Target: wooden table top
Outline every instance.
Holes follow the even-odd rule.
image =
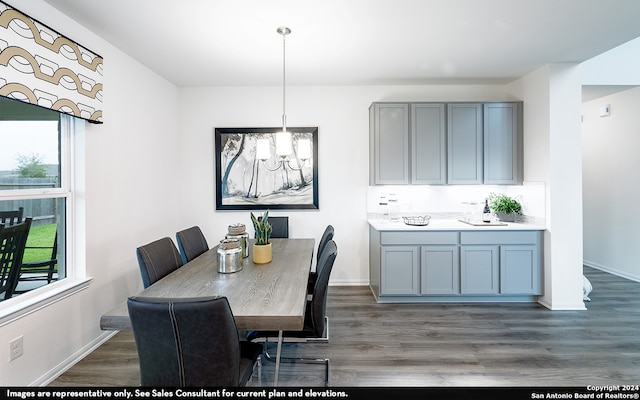
[[[315,239],[271,239],[273,256],[272,262],[267,264],[253,264],[252,254],[243,260],[243,269],[237,272],[224,274],[218,272],[217,246],[211,249],[140,292],[139,296],[178,298],[219,295],[227,296],[239,330],[302,330],[307,296],[307,284],[315,247]],[[100,325],[102,330],[131,330],[126,302],[101,317]],[[254,243],[251,238],[250,247]]]

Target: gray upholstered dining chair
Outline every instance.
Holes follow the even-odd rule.
[[[132,327],[139,358],[141,386],[170,387],[232,387],[245,386],[253,374],[254,366],[258,365],[259,382],[261,385],[261,356],[263,349],[262,344],[245,341],[240,341],[233,314],[226,297],[210,297],[173,299],[130,297],[127,302]]]
[[[210,249],[209,248],[207,241],[199,226],[193,226],[176,233],[176,239],[183,264],[185,264]]]
[[[12,297],[17,285],[27,239],[33,218],[26,218],[23,222],[7,226],[0,224],[0,293],[5,301]]]
[[[329,240],[324,249],[320,257],[320,262],[322,266],[315,282],[313,293],[307,300],[305,313],[303,330],[299,331],[283,331],[283,342],[301,340],[311,342],[315,340],[328,341],[328,329],[326,311],[326,305],[329,279],[337,254],[337,246],[334,240]],[[251,341],[265,341],[264,349],[265,359],[272,360],[268,352],[267,346],[269,338],[278,338],[279,331],[249,331],[246,338]],[[325,384],[328,385],[329,381],[329,364],[330,360],[327,358],[304,358],[298,357],[294,358],[281,356],[280,360],[286,362],[295,362],[321,364],[325,364]]]
[[[136,248],[137,257],[141,273],[143,285],[146,288],[160,279],[172,272],[176,270],[183,265],[182,259],[172,239],[168,237],[165,237]]]

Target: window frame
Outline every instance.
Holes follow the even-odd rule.
[[[84,192],[84,149],[85,121],[65,114],[60,114],[59,126],[60,136],[60,187],[53,188],[37,189],[0,190],[0,200],[12,200],[54,198],[65,198],[65,217],[64,240],[65,266],[66,275],[63,279],[29,291],[15,297],[0,302],[0,327],[41,309],[88,287],[91,278],[86,276],[85,257],[84,216],[84,198],[77,195]],[[25,108],[32,105],[25,104]]]

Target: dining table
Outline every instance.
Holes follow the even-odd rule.
[[[242,269],[232,273],[219,273],[218,244],[135,295],[137,296],[167,298],[181,298],[207,296],[224,296],[228,299],[238,330],[266,330],[279,331],[275,363],[274,386],[278,384],[278,379],[283,338],[283,331],[303,330],[307,297],[307,284],[312,263],[315,246],[315,240],[311,238],[272,238],[272,261],[265,264],[255,264],[252,260],[252,252],[242,260]],[[100,324],[101,330],[132,330],[125,298],[124,302],[101,316]],[[249,247],[251,250],[255,239],[249,239]]]

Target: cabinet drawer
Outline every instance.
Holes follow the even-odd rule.
[[[539,239],[540,233],[539,231],[502,231],[497,232],[475,231],[465,231],[460,233],[460,243],[463,244],[537,244]]]
[[[382,245],[402,245],[413,244],[417,245],[428,244],[458,244],[458,232],[441,231],[437,232],[386,232],[381,232],[380,240]]]

